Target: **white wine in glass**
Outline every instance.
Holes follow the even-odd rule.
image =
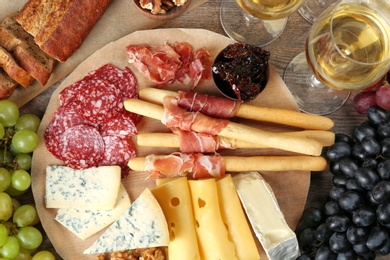
[[[287,17],[297,10],[306,0],[222,0],[220,12],[220,19],[223,27],[228,36],[237,41],[258,46],[264,46],[270,44],[280,36],[284,30],[287,22]]]
[[[284,74],[284,80],[295,98],[302,111],[317,114],[328,114],[336,110],[345,103],[351,91],[364,89],[380,80],[388,72],[390,65],[390,3],[385,0],[344,0],[328,9],[316,19],[309,32],[306,44],[306,53],[299,55],[290,62]]]

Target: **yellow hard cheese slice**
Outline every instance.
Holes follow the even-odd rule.
[[[270,260],[290,260],[296,259],[299,255],[299,249],[297,239],[295,234],[289,227],[286,222],[283,214],[280,209],[275,196],[271,188],[259,173],[255,172],[249,173],[242,173],[233,177],[233,181],[249,220],[255,233],[262,245],[267,255]]]
[[[238,259],[235,250],[235,244],[229,239],[229,235],[221,216],[221,213],[219,205],[217,188],[215,178],[210,179],[194,180],[188,180],[196,224],[196,230],[200,248],[201,260],[213,260],[217,259],[222,260],[229,260]]]
[[[239,259],[252,260],[256,260],[261,259],[253,236],[249,225],[242,207],[235,187],[232,178],[230,174],[227,174],[216,182],[222,218],[236,247],[236,252]]]
[[[160,247],[169,245],[169,233],[166,220],[163,212],[159,204],[149,189],[145,189],[140,195],[124,213],[119,218],[116,222],[114,222],[92,246],[84,251],[84,254],[93,254],[127,250],[139,248]]]
[[[121,181],[121,170],[119,166],[106,166],[94,167],[82,170],[76,170],[66,166],[61,166],[54,165],[46,167],[46,191],[45,195],[46,205],[47,208],[76,208],[101,209],[112,209],[115,205]]]
[[[170,260],[184,260],[182,259],[191,260],[200,259],[196,234],[190,193],[186,176],[181,178],[171,179],[165,179],[170,181],[162,184],[151,190],[162,208],[167,220],[170,236],[170,243],[168,247],[168,255]]]
[[[84,240],[94,234],[98,232],[109,225],[119,218],[119,217],[126,209],[130,207],[130,200],[128,195],[123,185],[121,185],[117,198],[115,206],[113,209],[104,210],[92,209],[77,209],[73,208],[59,209],[55,218],[55,220],[62,224],[65,227],[80,238]]]

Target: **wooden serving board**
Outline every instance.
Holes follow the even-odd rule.
[[[34,153],[32,167],[32,187],[35,200],[42,224],[46,232],[58,253],[65,259],[95,259],[96,255],[83,255],[82,252],[87,248],[100,236],[101,232],[84,241],[80,239],[54,220],[57,210],[46,208],[44,203],[45,187],[45,169],[47,165],[62,165],[63,163],[52,156],[46,149],[43,138],[44,132],[59,105],[58,93],[75,81],[82,79],[90,71],[96,69],[105,64],[110,63],[122,69],[129,67],[133,71],[137,78],[139,88],[153,87],[153,83],[144,77],[133,67],[129,65],[126,58],[125,47],[129,45],[141,44],[158,45],[166,42],[183,41],[190,43],[194,49],[205,48],[209,50],[214,58],[224,47],[233,42],[230,38],[209,31],[198,29],[159,29],[155,30],[138,31],[133,33],[107,45],[93,54],[78,66],[63,82],[53,94],[50,101],[39,130],[40,144]],[[310,172],[302,171],[288,171],[284,172],[260,172],[273,188],[288,224],[294,230],[305,206],[310,180]],[[269,83],[261,94],[251,103],[261,106],[282,108],[299,111],[292,96],[278,74],[271,68]],[[156,185],[153,179],[147,179],[148,175],[142,172],[132,172],[129,176],[122,180],[133,202],[146,187],[152,188]],[[288,153],[273,149],[239,149],[221,152],[221,154],[242,155],[286,154]],[[158,121],[148,118],[143,118],[138,126],[140,132],[165,132],[169,130]],[[220,95],[213,81],[202,81],[194,91],[216,95]],[[264,129],[276,131],[285,131],[293,129],[269,124],[233,119],[236,121]],[[144,156],[152,153],[167,154],[174,151],[174,149],[136,147],[138,156]],[[189,86],[174,84],[166,88],[172,90],[190,90]],[[263,260],[267,259],[259,243],[258,245]]]

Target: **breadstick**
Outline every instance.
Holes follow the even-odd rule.
[[[166,147],[175,148],[180,147],[180,139],[178,135],[173,133],[140,133],[137,137],[137,144],[141,146],[147,146]],[[302,130],[304,131],[288,132],[281,132],[288,135],[304,137],[316,140],[320,142],[322,146],[329,146],[333,144],[335,139],[335,134],[332,132],[320,130]],[[269,148],[260,145],[248,142],[222,137],[218,137],[222,143],[226,143],[235,144],[235,148]]]
[[[221,130],[218,134],[220,136],[226,137],[243,141],[255,143],[255,144],[288,151],[309,155],[319,156],[322,151],[322,146],[318,141],[302,137],[290,136],[285,134],[273,133],[233,122],[229,122],[226,127]],[[163,119],[164,112],[164,108],[161,106],[137,99],[129,99],[124,102],[125,109],[131,112],[159,120]]]
[[[303,156],[250,156],[246,157],[242,156],[224,156],[226,172],[235,172],[258,171],[291,171],[295,170],[310,171],[322,171],[326,169],[327,165],[327,161],[323,157]],[[135,171],[144,171],[144,166],[146,157],[136,157],[128,161],[128,166]]]
[[[237,113],[234,115],[237,117],[260,121],[286,125],[305,129],[320,130],[329,130],[334,126],[334,122],[329,118],[322,116],[302,113],[285,109],[260,107],[243,103],[241,103]],[[139,91],[139,95],[140,99],[157,104],[161,104],[164,96],[178,97],[178,93],[173,91],[151,88],[144,88]]]

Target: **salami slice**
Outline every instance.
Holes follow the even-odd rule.
[[[105,149],[103,139],[98,131],[95,127],[89,125],[81,124],[82,125],[77,125],[67,129],[62,135],[60,141],[62,145],[62,160],[70,167],[76,169],[83,169],[94,166],[99,165],[99,164],[103,158]]]
[[[135,150],[132,144],[128,140],[122,139],[116,136],[106,136],[102,138],[105,145],[104,155],[102,160],[101,165],[117,165],[122,167],[127,166],[128,161],[136,156]]]
[[[103,137],[106,136],[117,136],[123,139],[128,139],[137,134],[137,129],[134,121],[133,118],[137,118],[137,122],[138,121],[138,117],[132,113],[125,111],[116,114],[105,122],[106,123],[102,124],[100,132]]]
[[[83,88],[77,93],[76,100],[79,104],[79,111],[84,118],[93,123],[103,123],[109,118],[123,109],[123,100],[118,90],[114,85],[110,84],[103,80],[99,79],[89,79],[88,82],[88,87]]]

